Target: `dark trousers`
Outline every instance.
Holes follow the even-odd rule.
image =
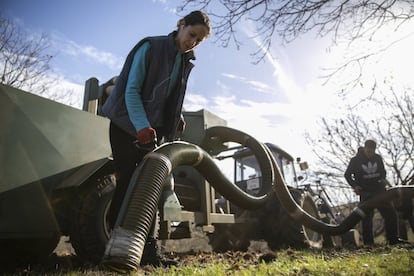
[[[377,208],[381,215],[384,220],[385,225],[386,237],[387,241],[391,244],[395,244],[398,240],[398,223],[397,214],[392,202],[385,202],[378,206]],[[374,209],[366,213],[366,218],[363,218],[362,223],[362,230],[363,242],[367,245],[374,244],[373,225],[373,221]],[[376,195],[372,193],[369,194],[365,194],[360,197],[362,202]]]
[[[113,196],[108,214],[108,220],[112,228],[114,227],[120,210],[124,200],[126,192],[128,188],[130,180],[137,166],[143,159],[145,155],[148,151],[138,149],[133,143],[136,139],[135,137],[129,134],[111,122],[110,125],[110,141],[117,174],[117,179],[115,191]],[[155,220],[152,227],[150,230],[149,237],[154,237]]]

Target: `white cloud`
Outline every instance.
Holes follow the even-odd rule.
[[[72,82],[62,77],[60,77],[56,85],[51,89],[49,90],[54,90],[58,93],[62,95],[68,94],[67,95],[67,96],[62,98],[58,100],[57,101],[71,106],[80,109],[82,108],[83,102],[84,86]]]
[[[187,93],[185,99],[184,106],[184,110],[189,111],[197,111],[201,109],[206,108],[208,105],[209,100],[200,94],[191,93]]]
[[[243,79],[242,77],[232,74],[228,73],[222,73],[222,76],[232,79],[239,79],[237,80]]]
[[[100,50],[95,47],[87,45],[81,45],[73,41],[68,39],[61,35],[55,32],[52,36],[52,44],[57,51],[64,54],[74,57],[78,57],[81,59],[85,59],[89,60],[98,64],[102,64],[112,69],[120,70],[124,61],[124,58],[118,57],[113,54],[109,52]]]
[[[220,94],[229,94],[231,90],[231,87],[227,85],[223,82],[219,80],[216,81],[216,86],[218,87],[218,91],[220,91]]]
[[[269,94],[274,94],[274,92],[271,86],[266,83],[258,81],[252,80],[247,79],[246,77],[238,76],[233,74],[227,73],[222,73],[221,75],[227,78],[237,80],[243,83],[244,84],[248,85],[249,88],[258,92]]]
[[[81,109],[83,104],[84,86],[73,82],[65,78],[64,76],[55,74],[49,74],[37,82],[36,86],[40,87],[44,86],[48,89],[38,95],[57,102],[71,106],[75,108]],[[26,91],[31,92],[29,88],[23,87],[22,89]]]
[[[234,95],[214,97],[208,100],[204,96],[188,94],[187,99],[191,98],[191,104],[184,107],[189,111],[196,111],[204,108],[226,120],[229,127],[245,132],[262,142],[271,142],[281,147],[293,155],[293,157],[302,157],[308,161],[312,161],[312,153],[305,142],[302,135],[303,127],[303,123],[298,119],[293,121],[294,113],[299,112],[291,108],[290,104],[276,103],[261,103],[245,100],[239,101]]]

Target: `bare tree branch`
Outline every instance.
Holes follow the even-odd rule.
[[[364,114],[358,112],[353,109],[349,109],[347,115],[339,119],[321,119],[321,134],[313,137],[308,133],[306,137],[309,144],[312,145],[313,151],[316,155],[321,166],[328,175],[339,177],[338,182],[343,178],[343,174],[349,161],[356,153],[358,146],[362,145],[365,139],[370,138],[376,139],[378,143],[378,148],[383,158],[393,184],[398,185],[404,185],[411,182],[414,178],[414,122],[413,103],[412,98],[413,92],[411,88],[407,88],[402,91],[397,91],[391,86],[386,89],[376,88],[378,97],[366,101],[359,109],[363,110],[370,106],[377,106],[382,112],[378,114],[371,119],[366,119]]]
[[[32,37],[24,32],[15,24],[11,21],[0,17],[0,83],[29,91],[38,94],[42,94],[46,92],[48,84],[41,80],[45,79],[50,68],[49,64],[53,56],[46,53],[50,45],[47,37],[43,35],[39,37]]]
[[[334,45],[341,41],[348,41],[348,49],[358,40],[373,41],[374,37],[386,27],[394,26],[394,32],[411,21],[414,15],[414,0],[360,0],[356,1],[346,0],[335,1],[331,0],[282,0],[278,1],[264,0],[183,0],[178,8],[179,11],[196,7],[207,11],[213,19],[213,29],[218,42],[225,47],[233,43],[238,48],[242,45],[238,38],[237,27],[241,27],[245,20],[253,23],[256,27],[255,36],[260,38],[262,43],[252,55],[257,63],[263,60],[275,40],[282,43],[289,43],[305,33],[313,32],[319,37],[332,36],[332,41]],[[375,48],[350,57],[341,64],[334,68],[328,69],[328,73],[324,76],[327,81],[351,67],[357,70],[357,74],[343,86],[351,88],[358,84],[366,60],[394,45],[399,39],[379,49]]]

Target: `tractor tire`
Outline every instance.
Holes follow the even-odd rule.
[[[110,227],[107,220],[107,216],[115,186],[115,182],[114,177],[106,176],[101,179],[97,179],[94,183],[89,183],[88,188],[84,191],[83,191],[78,199],[77,210],[75,213],[75,220],[70,235],[70,241],[77,255],[82,261],[96,264],[100,262],[104,254],[106,244],[110,236]]]
[[[274,208],[274,212],[270,220],[266,220],[265,233],[265,239],[268,243],[268,247],[273,250],[290,247],[295,248],[321,248],[323,244],[323,235],[305,227],[298,222],[291,218],[284,208],[280,204],[273,204],[280,207],[278,208]],[[307,192],[295,189],[291,189],[290,192],[297,203],[307,212],[314,217],[319,218],[318,208],[312,196]]]
[[[235,223],[237,224],[214,224],[215,229],[213,233],[208,234],[209,243],[212,248],[212,251],[216,253],[223,253],[229,251],[239,251],[246,252],[250,245],[250,241],[246,234],[244,225]]]

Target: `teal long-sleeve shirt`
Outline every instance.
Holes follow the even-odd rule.
[[[154,123],[157,125],[151,126],[146,115],[141,96],[141,90],[146,77],[146,56],[150,48],[150,43],[146,42],[136,51],[129,74],[125,90],[125,101],[130,120],[134,126],[137,133],[141,128],[152,127],[160,127],[164,124],[162,121]],[[175,86],[182,61],[182,54],[178,50],[174,63],[170,78],[171,78],[168,90],[168,95],[170,94],[173,87]]]

